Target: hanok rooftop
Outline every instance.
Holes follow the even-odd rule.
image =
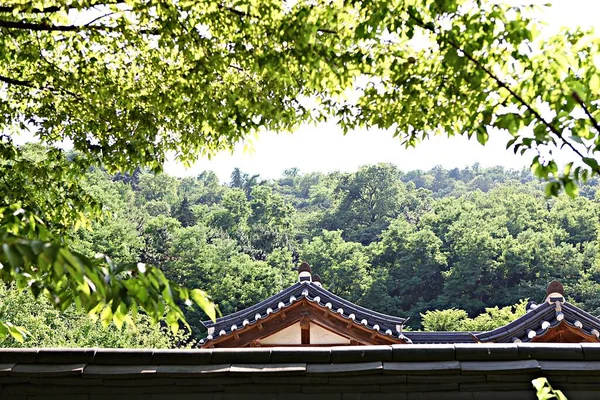
[[[543,342],[548,343],[563,343],[600,342],[600,319],[565,301],[563,285],[556,281],[549,283],[544,303],[538,304],[530,302],[526,314],[505,326],[486,332],[403,332],[404,318],[384,314],[356,305],[324,289],[317,274],[312,276],[310,265],[303,263],[299,268],[299,281],[281,292],[251,307],[212,321],[203,322],[208,330],[208,336],[200,342],[203,348],[259,347],[290,346],[324,346],[410,344],[503,343]]]
[[[326,290],[304,263],[299,270],[299,281],[276,295],[242,311],[205,323],[209,333],[199,349],[182,350],[122,349],[0,349],[0,400],[117,400],[121,399],[178,400],[237,400],[252,398],[274,400],[416,400],[420,399],[451,400],[536,400],[532,379],[544,377],[571,400],[600,399],[600,320],[565,301],[562,285],[556,281],[549,284],[544,303],[530,305],[526,314],[505,326],[486,332],[403,332],[405,319],[376,312],[354,304]]]

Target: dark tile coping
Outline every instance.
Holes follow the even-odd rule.
[[[133,349],[38,349],[34,348],[22,349],[0,349],[0,364],[75,364],[98,365],[197,365],[220,364],[270,364],[293,363],[335,364],[377,362],[430,362],[453,361],[505,361],[528,360],[569,361],[600,361],[600,344],[553,344],[541,343],[503,344],[415,344],[379,346],[317,347],[303,347],[253,348],[173,350]]]

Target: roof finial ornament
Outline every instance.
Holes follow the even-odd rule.
[[[302,262],[302,263],[298,268],[299,278],[299,282],[311,282],[312,280],[311,271],[312,273],[311,268],[308,263],[304,262]]]
[[[316,286],[321,287],[322,287],[321,280],[320,276],[318,274],[314,274],[313,276],[312,274],[312,281]]]
[[[547,288],[546,295],[546,302],[550,303],[554,303],[558,302],[562,303],[565,301],[564,296],[564,288],[562,284],[557,280],[553,280],[553,281],[549,283]]]

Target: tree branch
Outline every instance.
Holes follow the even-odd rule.
[[[36,31],[48,31],[75,32],[87,30],[101,30],[105,31],[116,30],[112,27],[98,26],[89,26],[67,25],[54,25],[43,23],[35,23],[0,20],[0,27],[11,29],[18,29]]]
[[[118,27],[111,26],[85,25],[54,25],[43,23],[37,23],[21,22],[0,20],[0,28],[15,29],[35,31],[49,31],[72,32],[92,31],[113,32],[120,32],[122,29]],[[159,29],[139,29],[138,33],[153,35],[159,34]]]
[[[565,139],[561,132],[558,131],[552,124],[547,121],[522,97],[511,88],[471,54],[465,50],[461,48],[458,44],[451,40],[445,38],[437,33],[432,23],[427,24],[408,10],[407,12],[411,18],[413,18],[421,28],[425,29],[435,34],[456,50],[457,50],[464,54],[467,59],[475,64],[479,68],[485,72],[491,79],[495,81],[498,86],[505,89],[539,121],[544,125],[562,141],[566,145],[580,157],[584,159],[584,155],[571,143]]]
[[[89,26],[92,26],[93,23],[99,20],[107,17],[119,13],[117,12],[112,12],[105,14],[98,17],[83,25],[87,27]]]
[[[31,88],[34,88],[30,81],[27,81],[19,80],[3,76],[0,75],[0,81],[3,82],[14,85],[23,86]]]
[[[53,86],[39,87],[35,86],[31,81],[27,81],[15,79],[3,76],[0,75],[0,82],[5,82],[5,83],[29,88],[49,91],[55,93],[60,93],[67,94],[79,100],[83,100],[83,98],[78,94],[67,89],[61,88],[51,87]]]
[[[598,132],[599,134],[600,132],[600,126],[599,122],[595,119],[589,110],[585,103],[578,94],[577,92],[573,91],[571,95],[578,103],[583,109],[587,116],[590,120],[592,124]]]
[[[219,5],[218,8],[232,13],[240,17],[240,18],[244,17],[248,17],[256,19],[260,19],[262,18],[258,15],[250,14],[234,8],[225,6],[223,5]],[[331,34],[337,34],[338,32],[334,30],[325,28],[319,28],[318,27],[317,32]]]
[[[53,6],[42,8],[37,8],[25,9],[16,5],[12,6],[0,6],[0,13],[7,13],[20,12],[37,14],[52,13],[62,11],[66,11],[78,9],[77,7],[69,6],[62,7],[60,6]],[[126,3],[126,0],[117,0],[112,2],[104,1],[100,1],[96,3],[89,4],[89,7],[100,6],[108,6],[113,5],[122,4]]]

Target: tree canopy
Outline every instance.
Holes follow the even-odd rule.
[[[575,201],[564,195],[546,199],[542,185],[525,170],[517,171],[476,166],[450,170],[437,167],[428,171],[401,171],[391,164],[367,165],[352,172],[308,173],[285,171],[279,179],[269,180],[256,176],[244,192],[233,179],[229,184],[212,184],[211,172],[180,178],[141,170],[134,175],[111,174],[98,168],[88,171],[80,183],[86,192],[111,207],[111,213],[69,233],[65,240],[73,253],[90,259],[100,250],[116,265],[134,265],[140,261],[153,265],[174,285],[205,289],[224,314],[240,311],[281,291],[298,280],[295,268],[302,261],[308,262],[327,290],[370,309],[408,318],[411,329],[480,331],[504,325],[524,312],[524,299],[543,301],[549,280],[562,280],[568,300],[597,315],[600,311],[599,185],[596,177],[581,188],[581,194]],[[86,331],[102,346],[134,345],[183,346],[207,334],[200,321],[210,318],[205,312],[177,303],[190,327],[182,327],[179,333],[163,343],[156,338],[163,330],[151,325],[147,312],[125,313],[123,318],[132,318],[140,332],[149,332],[145,342],[128,326],[123,327],[123,340],[117,340],[118,335],[88,321],[76,305],[65,308],[66,316],[54,324],[61,333],[53,343],[42,323],[58,314],[44,298],[37,307],[28,293],[18,293],[14,285],[5,290],[11,308],[0,308],[0,319],[13,323],[8,328],[24,327],[28,332],[24,345],[38,338],[42,344],[64,343],[94,345],[84,340]],[[398,195],[390,198],[387,191],[373,192],[373,205],[380,202],[398,213],[357,227],[355,207],[348,207],[348,184],[352,181],[357,193],[370,193],[373,183],[363,179],[366,170],[392,187]],[[75,321],[70,336],[62,324],[67,318]],[[179,219],[183,205],[193,218]],[[106,318],[105,323],[114,329],[117,321]],[[2,345],[19,345],[9,338]]]
[[[198,289],[190,291],[167,278],[159,267],[128,259],[116,265],[110,257],[76,253],[69,246],[69,233],[112,213],[113,204],[99,202],[87,192],[82,178],[90,167],[131,174],[140,166],[159,172],[168,152],[189,163],[199,154],[212,154],[264,130],[292,130],[301,123],[334,119],[345,131],[360,126],[390,129],[409,147],[431,134],[466,135],[484,144],[497,128],[509,131],[513,137],[506,146],[531,156],[534,175],[549,180],[545,194],[554,196],[562,189],[574,197],[578,183],[600,173],[596,152],[600,150],[598,57],[600,40],[580,30],[542,36],[532,6],[465,0],[295,1],[217,1],[75,0],[32,1],[10,0],[0,4],[0,176],[1,279],[46,296],[63,309],[73,302],[106,321],[121,324],[129,311],[140,306],[156,320],[164,316],[175,331],[184,319],[182,305],[194,301],[214,318],[215,312],[205,292]],[[265,263],[278,247],[293,251],[291,208],[265,187],[252,188],[255,178],[240,173],[231,179],[248,198],[232,195],[212,221],[228,221],[228,234],[256,253],[249,255]],[[367,244],[399,214],[382,199],[372,205],[364,198],[387,190],[391,199],[403,198],[407,202],[399,207],[418,219],[424,211],[410,208],[423,194],[409,188],[357,188],[363,178],[386,171],[366,170],[334,188],[325,184],[312,188],[310,203],[327,208],[331,189],[345,194],[342,209],[359,216],[355,241]],[[212,203],[191,205],[172,195],[174,182],[145,175],[136,182],[145,193],[148,213],[168,224],[143,240],[166,249],[176,229],[192,227],[202,208],[221,201],[208,174],[195,195],[212,195]],[[25,132],[48,146],[36,151],[15,145],[14,135]],[[550,150],[563,146],[573,151],[573,161],[560,170]],[[76,152],[67,156],[54,146],[69,142]],[[486,265],[479,278],[486,280],[498,266]],[[468,249],[460,249],[459,260],[477,259]],[[338,217],[330,213],[328,229],[337,230]],[[159,254],[146,254],[153,263],[167,262]],[[476,238],[485,247],[496,232]],[[133,254],[139,241],[120,251]],[[119,232],[126,228],[116,220],[112,228]],[[499,250],[490,245],[490,257]],[[9,328],[0,324],[0,335]],[[365,207],[375,207],[363,215]]]
[[[392,129],[408,146],[433,133],[464,134],[485,143],[495,128],[508,130],[514,137],[507,145],[517,151],[543,151],[558,145],[572,149],[574,163],[561,172],[549,153],[533,157],[532,167],[538,177],[559,179],[570,194],[575,190],[574,182],[600,172],[594,153],[600,149],[599,113],[600,79],[598,60],[600,39],[578,30],[540,36],[541,25],[535,18],[535,6],[471,0],[386,0],[365,2],[299,1],[291,3],[279,0],[257,1],[148,2],[144,0],[44,1],[11,0],[0,6],[2,100],[0,128],[30,128],[38,138],[50,143],[69,139],[76,150],[100,159],[107,167],[128,169],[142,163],[159,170],[168,151],[175,151],[181,160],[192,161],[198,153],[210,153],[227,148],[260,129],[290,130],[302,122],[333,118],[347,130],[360,125]],[[547,190],[557,193],[557,182]]]

